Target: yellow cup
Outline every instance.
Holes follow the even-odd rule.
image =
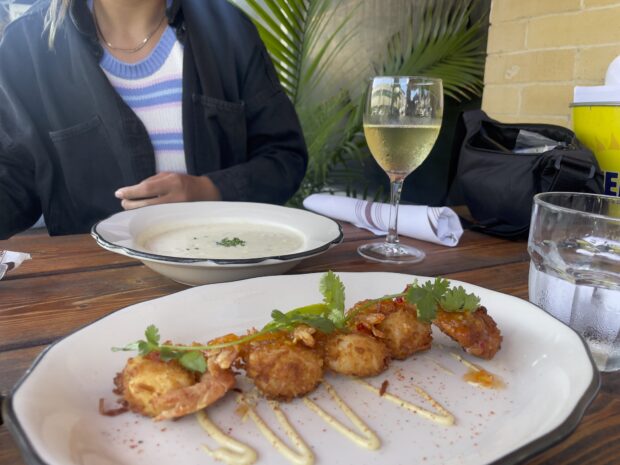
[[[593,151],[604,174],[604,194],[613,196],[620,197],[620,105],[588,104],[573,104],[573,128],[578,139]]]

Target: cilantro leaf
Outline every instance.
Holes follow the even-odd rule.
[[[480,299],[472,293],[467,293],[465,289],[461,286],[450,289],[444,294],[439,303],[442,309],[449,312],[474,311],[480,305]]]
[[[439,297],[447,292],[450,286],[449,281],[443,278],[437,277],[432,284],[432,287],[434,295],[439,298]]]
[[[404,296],[408,302],[416,306],[419,320],[427,322],[433,320],[436,316],[438,308],[451,312],[458,312],[471,311],[476,309],[480,302],[479,298],[472,293],[467,293],[463,287],[450,288],[449,281],[443,278],[437,278],[433,281],[428,281],[422,285],[418,284],[417,280],[409,286]]]
[[[160,337],[158,328],[154,325],[149,325],[146,330],[145,333],[146,341],[151,344],[156,346],[159,345]]]
[[[159,331],[157,327],[153,325],[149,325],[145,331],[145,336],[146,340],[141,340],[137,342],[137,348],[140,355],[144,356],[159,350],[159,344],[160,338]]]
[[[149,354],[157,348],[155,347],[147,341],[141,340],[139,341],[138,342],[138,351],[140,355],[144,356]]]
[[[200,351],[190,351],[182,355],[179,359],[180,364],[187,369],[191,371],[195,371],[200,373],[204,373],[207,368],[207,363],[203,353]]]
[[[140,340],[130,343],[125,346],[120,348],[116,347],[111,348],[113,352],[122,351],[137,351],[140,355],[144,356],[160,349],[159,341],[160,341],[159,331],[157,327],[153,325],[149,325],[145,331],[145,340]]]
[[[436,317],[437,302],[430,288],[425,285],[420,287],[416,282],[408,288],[405,298],[408,302],[416,306],[418,319],[424,322],[429,322]]]
[[[321,277],[319,288],[321,293],[324,297],[323,301],[329,310],[327,317],[333,322],[336,327],[340,328],[344,327],[346,321],[345,312],[345,298],[344,285],[338,276],[331,271],[329,271]]]

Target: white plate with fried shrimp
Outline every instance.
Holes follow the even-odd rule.
[[[4,404],[4,418],[29,464],[61,465],[109,464],[148,465],[229,463],[234,464],[455,464],[474,465],[519,463],[562,439],[574,429],[599,388],[599,377],[584,342],[575,332],[525,300],[464,283],[392,273],[330,273],[269,277],[199,287],[119,310],[57,342],[41,355]]]

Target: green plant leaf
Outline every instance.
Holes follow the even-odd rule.
[[[449,312],[454,312],[473,311],[477,309],[480,303],[480,299],[472,293],[467,293],[462,286],[458,286],[458,287],[447,290],[439,302],[442,309]]]
[[[414,8],[410,14],[409,27],[396,33],[389,41],[385,58],[375,66],[376,74],[395,75],[424,75],[441,78],[443,82],[445,94],[459,100],[481,95],[483,83],[485,52],[483,48],[487,18],[486,13],[474,23],[470,22],[473,12],[480,4],[480,0],[466,0],[458,2],[445,2],[429,0],[420,0],[418,8]]]
[[[146,339],[147,342],[154,345],[158,345],[160,340],[160,337],[158,328],[154,325],[149,325],[145,331],[145,335]]]
[[[345,314],[345,290],[344,285],[338,276],[331,271],[329,271],[321,277],[319,288],[321,293],[324,297],[324,302],[328,309],[328,318],[332,321],[335,326],[340,328],[344,327],[346,319]]]
[[[197,372],[201,373],[205,373],[207,367],[207,363],[205,357],[202,352],[198,351],[188,351],[183,354],[179,359],[179,363],[188,370]]]

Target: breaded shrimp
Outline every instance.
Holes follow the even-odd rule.
[[[141,356],[130,358],[122,372],[115,377],[116,393],[121,395],[130,410],[160,420],[180,417],[200,410],[210,405],[225,395],[235,385],[235,377],[230,369],[221,368],[212,357],[208,362],[208,370],[202,375],[190,371],[181,366],[177,361],[163,361],[154,353],[146,357]]]
[[[416,308],[401,299],[386,299],[369,306],[366,301],[358,302],[348,313],[355,315],[350,325],[355,330],[361,332],[367,331],[383,341],[388,348],[391,358],[403,360],[417,352],[430,349],[432,341],[432,330],[430,324],[418,320]]]
[[[177,361],[164,362],[154,353],[146,357],[140,356],[129,358],[124,368],[113,380],[116,387],[114,392],[122,397],[127,406],[131,411],[148,416],[155,417],[161,413],[153,403],[154,399],[167,393],[189,387],[198,382],[197,375],[183,368]]]
[[[495,321],[488,315],[485,307],[481,306],[473,312],[448,312],[441,310],[437,312],[437,315],[433,322],[439,329],[458,343],[468,353],[475,356],[486,359],[491,359],[501,347],[502,337]]]
[[[154,420],[161,420],[175,418],[187,415],[196,412],[205,408],[212,404],[224,396],[235,384],[235,377],[232,371],[220,368],[213,360],[208,360],[208,370],[201,377],[199,382],[191,386],[181,389],[174,390],[157,397],[153,400],[153,404],[159,413]]]
[[[325,361],[328,368],[335,372],[347,375],[362,377],[375,376],[386,370],[389,366],[390,358],[389,350],[383,342],[371,335],[360,333],[337,333],[326,336],[325,347]]]
[[[243,345],[242,356],[243,366],[247,375],[254,383],[261,393],[270,399],[287,400],[304,395],[315,389],[323,377],[323,358],[320,350],[314,347],[313,328],[304,331],[303,327],[299,327],[292,333],[281,332],[268,334]]]

